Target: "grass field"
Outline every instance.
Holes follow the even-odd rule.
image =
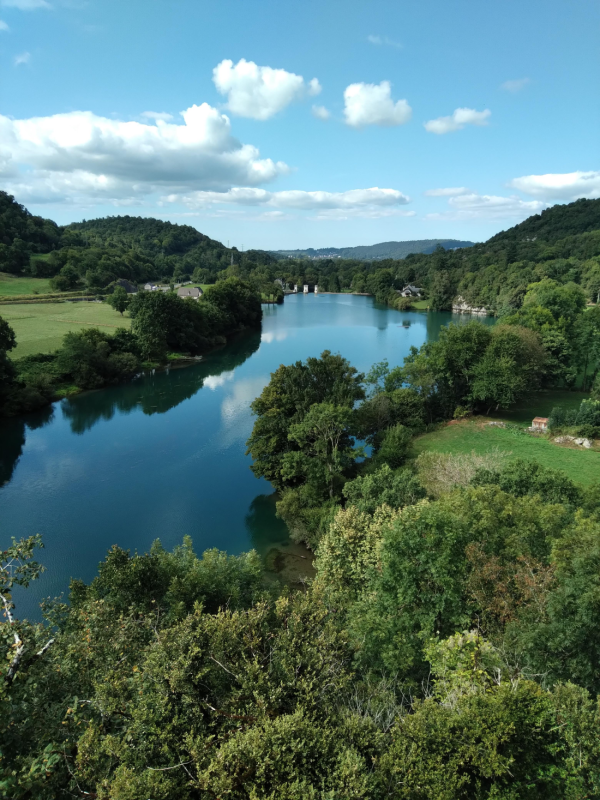
[[[545,466],[564,471],[575,482],[586,485],[600,480],[600,450],[587,450],[574,446],[560,446],[545,438],[528,435],[519,434],[507,429],[485,426],[489,419],[480,417],[474,419],[446,426],[416,438],[413,443],[413,453],[416,457],[422,452],[431,451],[456,454],[485,453],[495,448],[506,453],[510,453],[509,460],[520,458],[534,460]]]
[[[0,272],[0,296],[11,296],[31,294],[35,293],[42,294],[51,292],[49,279],[45,278],[19,277]]]
[[[88,302],[60,303],[13,305],[0,306],[0,316],[6,319],[15,332],[17,339],[17,346],[10,354],[13,359],[36,353],[45,353],[52,352],[61,346],[63,337],[67,332],[96,326],[105,331],[111,333],[119,327],[130,327],[131,321],[126,313],[123,317],[105,303]]]

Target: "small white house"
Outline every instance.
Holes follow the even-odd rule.
[[[203,291],[200,287],[186,286],[177,289],[177,296],[183,298],[192,298],[198,300],[203,295]]]
[[[308,284],[304,284],[303,288],[303,292],[306,293],[310,292],[309,291],[309,286]]]
[[[421,297],[422,293],[423,293],[423,289],[409,284],[402,289],[400,293],[402,297]]]
[[[153,283],[146,283],[144,286],[144,290],[147,291],[155,291],[158,289],[158,285]]]

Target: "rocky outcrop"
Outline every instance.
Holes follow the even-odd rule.
[[[586,449],[590,449],[592,446],[592,441],[587,438],[581,437],[576,437],[569,435],[565,435],[554,438],[554,442],[560,444],[569,443],[571,442],[575,444],[583,447]]]
[[[475,307],[468,304],[462,296],[458,296],[453,300],[452,309],[453,313],[465,313],[484,316],[492,315],[490,311],[484,307]]]

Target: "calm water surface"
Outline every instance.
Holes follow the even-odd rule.
[[[46,546],[40,557],[48,570],[25,592],[15,593],[18,615],[35,617],[39,599],[66,591],[71,576],[90,582],[110,545],[145,552],[156,537],[169,549],[191,534],[197,553],[214,546],[235,555],[254,547],[261,553],[287,540],[286,526],[275,517],[273,489],[267,481],[253,477],[244,447],[254,422],[248,407],[280,364],[319,355],[325,348],[342,354],[361,371],[386,358],[391,365],[401,364],[410,347],[438,337],[440,327],[453,319],[451,314],[399,312],[377,305],[372,298],[343,295],[291,295],[282,306],[264,306],[262,332],[243,335],[195,365],[142,376],[127,384],[64,400],[42,414],[0,423],[0,516],[0,549],[14,538],[41,532]]]

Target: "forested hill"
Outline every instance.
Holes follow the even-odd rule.
[[[590,232],[600,228],[600,200],[587,200],[583,199],[567,205],[556,205],[543,211],[541,214],[530,217],[521,223],[492,237],[486,244],[492,245],[514,241],[540,240],[546,242],[554,242],[569,236]]]
[[[458,300],[501,316],[519,309],[529,285],[545,279],[581,285],[590,300],[596,300],[600,293],[600,200],[579,200],[570,204],[557,205],[479,244],[455,240],[429,240],[381,243],[372,247],[297,252],[332,256],[315,259],[277,255],[259,250],[241,252],[209,238],[192,227],[149,218],[125,216],[91,220],[62,227],[49,220],[33,216],[9,195],[0,191],[0,271],[52,278],[55,290],[85,289],[101,293],[119,277],[141,284],[148,280],[171,282],[190,279],[207,284],[228,277],[243,277],[264,288],[278,278],[287,283],[315,283],[324,291],[350,290],[374,294],[379,301],[397,303],[397,290],[411,282],[423,288],[431,309],[448,311]],[[395,257],[385,256],[386,249],[402,245],[404,251],[395,250]],[[371,261],[365,260],[367,250],[371,250]]]
[[[379,243],[374,245],[339,248],[323,248],[317,249],[309,248],[305,250],[282,250],[274,251],[276,255],[297,258],[325,258],[329,256],[347,259],[354,259],[364,261],[387,259],[402,259],[411,253],[432,253],[439,245],[447,250],[470,247],[474,244],[473,242],[450,239],[428,239],[424,240],[392,241]]]
[[[256,266],[275,263],[276,259],[268,253],[252,250],[242,253],[208,237],[189,225],[179,225],[157,219],[127,216],[108,217],[60,226],[50,220],[34,216],[9,194],[0,191],[0,271],[11,273],[53,278],[59,291],[83,287],[98,292],[118,278],[125,278],[139,284],[149,280],[171,281],[192,278],[202,282],[213,283],[227,267],[233,266],[242,271],[249,271]]]

